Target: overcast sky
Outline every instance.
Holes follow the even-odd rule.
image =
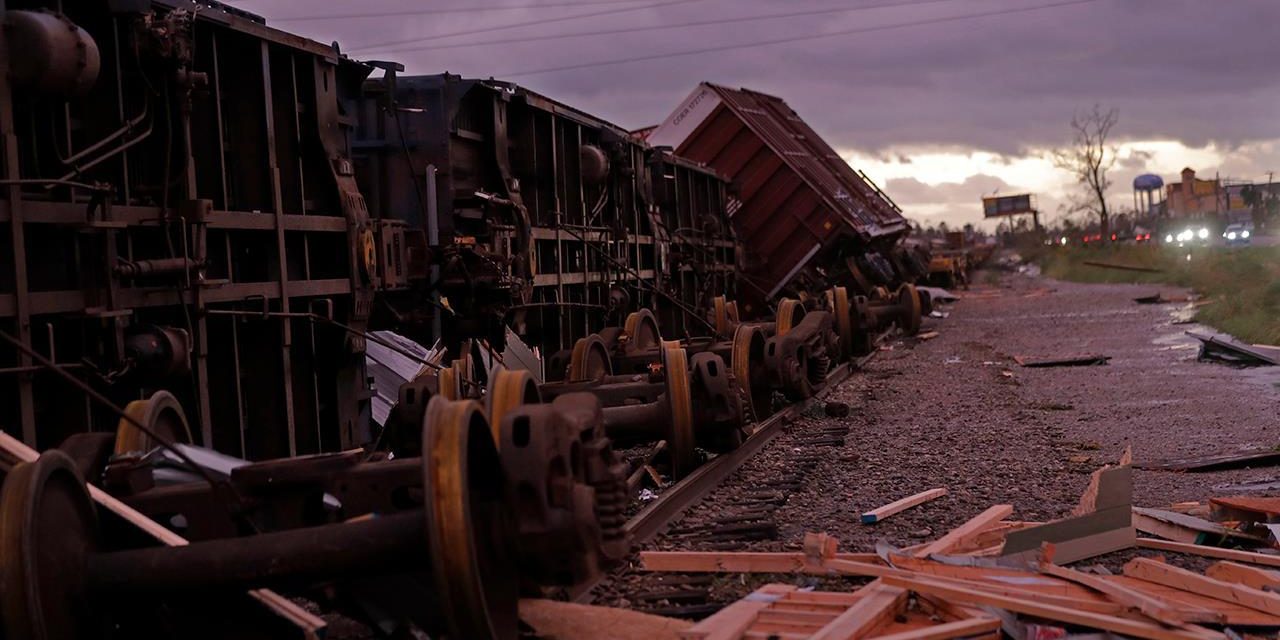
[[[857,168],[874,177],[912,218],[925,224],[978,222],[982,194],[1033,191],[1051,220],[1073,185],[1047,159],[1047,149],[1068,142],[1071,114],[1097,104],[1120,110],[1116,133],[1123,160],[1114,172],[1113,205],[1130,206],[1132,177],[1151,170],[1172,183],[1181,167],[1191,165],[1203,174],[1264,182],[1280,162],[1280,0],[631,0],[330,0],[239,0],[233,4],[266,17],[271,25],[327,42],[336,40],[354,58],[399,60],[414,74],[448,72],[511,80],[631,129],[661,121],[700,80],[745,87],[781,96]],[[476,11],[481,7],[515,7],[507,10]]]

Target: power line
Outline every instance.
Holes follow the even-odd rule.
[[[656,8],[679,4],[689,5],[706,0],[666,0],[623,9],[612,9],[578,14],[571,16],[564,16],[488,27],[469,30],[430,35],[401,40],[352,47],[349,52],[376,50],[382,50],[389,47],[420,42],[427,40],[479,34],[522,27],[556,23],[606,15],[616,15],[651,8]]]
[[[472,47],[552,40],[571,38],[610,35],[658,30],[666,30],[701,26],[748,22],[770,19],[799,17],[870,10],[952,2],[958,0],[908,0],[904,2],[896,2],[840,8],[830,8],[759,15],[696,21],[672,24],[643,26],[614,29],[500,39],[477,42],[469,42],[449,44],[434,44],[411,47],[399,47],[376,50],[380,53],[404,52]]]
[[[468,13],[519,10],[537,10],[546,8],[581,7],[596,5],[609,5],[634,4],[644,0],[580,0],[575,2],[551,2],[539,4],[519,5],[497,5],[428,9],[399,10],[395,11],[318,15],[304,15],[270,18],[269,22],[295,22],[329,20],[412,16],[457,13]]]
[[[756,47],[858,34],[961,21],[972,19],[1029,12],[1092,3],[1098,0],[1071,0],[1067,1],[1035,6],[1008,9],[887,25],[784,38],[650,55],[511,72],[496,74],[494,76],[506,78],[638,62]]]

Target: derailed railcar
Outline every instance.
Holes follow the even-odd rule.
[[[714,289],[731,282],[732,237],[724,226],[724,181],[704,168],[658,153],[617,126],[513,84],[448,75],[402,77],[392,70],[370,83],[358,112],[361,132],[357,167],[375,218],[400,220],[427,229],[431,263],[440,269],[431,290],[441,296],[440,310],[430,313],[451,347],[467,337],[485,337],[493,344],[502,344],[507,326],[547,356],[570,348],[578,338],[607,326],[620,326],[626,314],[640,307],[652,309],[681,331],[689,315],[706,315]],[[418,334],[430,335],[424,323]],[[412,180],[420,190],[406,188]]]
[[[660,308],[660,322],[665,334],[671,337],[701,336],[707,334],[708,326],[699,319],[707,316],[716,296],[737,297],[737,274],[741,269],[739,245],[728,216],[728,210],[733,200],[725,179],[707,167],[675,155],[667,148],[655,148],[650,151],[650,169],[653,202],[662,224],[657,227],[660,244],[660,276],[679,305],[670,302]]]
[[[521,586],[580,584],[629,549],[626,530],[596,514],[623,512],[627,471],[611,451],[595,396],[574,393],[533,407],[537,392],[508,394],[506,405],[443,397],[428,361],[405,387],[385,434],[414,436],[392,442],[372,437],[364,350],[372,327],[412,326],[433,301],[412,296],[430,290],[427,218],[371,217],[356,179],[349,138],[371,66],[351,61],[331,47],[269,28],[254,16],[209,2],[47,2],[7,3],[0,15],[0,331],[0,466],[4,580],[0,580],[0,635],[9,638],[268,638],[324,636],[325,621],[267,587],[279,587],[367,621],[389,635],[413,634],[412,626],[433,637],[515,638]],[[469,215],[511,193],[484,191],[458,206],[448,237],[461,245],[479,242]],[[642,169],[610,185],[609,198],[642,203]],[[644,169],[645,154],[624,144],[622,154],[604,157]],[[514,243],[538,240],[514,223],[495,229]],[[390,174],[387,191],[414,192],[413,182]],[[607,224],[630,230],[632,222],[604,213]],[[471,164],[447,164],[464,181]],[[508,370],[491,378],[531,382]],[[453,303],[466,310],[471,288]],[[625,210],[643,220],[647,205]],[[425,212],[437,200],[418,194]]]
[[[3,9],[7,53],[0,76],[0,129],[9,143],[0,148],[3,185],[0,211],[0,325],[22,342],[93,381],[121,404],[168,389],[185,410],[195,441],[238,456],[264,458],[352,447],[369,441],[362,340],[333,322],[358,330],[365,326],[373,290],[379,286],[372,227],[355,184],[348,152],[349,123],[340,110],[339,92],[358,89],[369,68],[340,57],[334,48],[267,27],[256,17],[216,3],[162,2],[68,2],[17,0]],[[70,393],[64,382],[6,346],[0,358],[0,394],[0,424],[15,427],[30,446],[51,447],[73,432],[113,429],[117,418]]]
[[[891,285],[903,279],[888,259],[898,241],[908,233],[908,225],[896,204],[864,175],[854,170],[780,98],[753,91],[702,83],[647,137],[651,144],[672,146],[676,153],[707,165],[729,178],[742,204],[732,214],[735,228],[747,254],[753,291],[744,290],[745,299],[758,305],[777,296],[819,290],[850,272],[866,281],[864,293],[877,284]]]

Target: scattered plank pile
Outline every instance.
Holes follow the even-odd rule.
[[[874,578],[852,592],[809,591],[785,584],[768,584],[679,634],[686,639],[780,639],[891,638],[895,640],[940,640],[963,637],[999,637],[1001,630],[1015,638],[1055,638],[1088,629],[1153,640],[1206,640],[1280,631],[1280,573],[1251,565],[1280,566],[1280,556],[1206,546],[1189,541],[1136,538],[1135,527],[1147,531],[1148,520],[1209,536],[1196,540],[1264,542],[1248,529],[1236,536],[1226,534],[1239,529],[1170,510],[1138,510],[1132,520],[1130,455],[1127,451],[1119,464],[1098,469],[1072,516],[1046,524],[1013,521],[1011,505],[995,505],[936,540],[901,550],[882,545],[876,553],[839,553],[836,541],[825,534],[807,534],[801,552],[641,552],[642,570],[683,572],[793,573]],[[1163,558],[1136,557],[1124,565],[1122,576],[1101,569],[1091,572],[1060,566],[1081,559],[1134,547],[1222,558],[1201,574],[1166,563]],[[1262,503],[1228,499],[1211,505],[1214,513],[1257,521],[1280,520],[1280,499]],[[863,515],[865,522],[874,522],[946,493],[936,488],[895,502]],[[1192,518],[1154,518],[1152,511]],[[1175,535],[1169,529],[1156,535]]]

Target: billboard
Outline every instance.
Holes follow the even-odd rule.
[[[1034,197],[1030,194],[1020,194],[1018,195],[983,197],[984,218],[1000,217],[1034,213],[1036,212]]]

